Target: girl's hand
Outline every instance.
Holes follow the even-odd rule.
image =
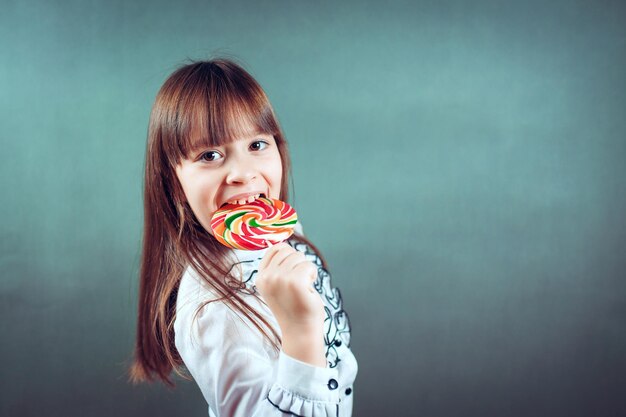
[[[283,241],[269,248],[260,263],[255,283],[258,290],[270,309],[274,314],[282,330],[296,328],[303,330],[322,329],[325,316],[323,303],[319,295],[312,285],[317,276],[317,267],[305,257],[304,253],[296,250]]]

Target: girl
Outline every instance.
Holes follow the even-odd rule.
[[[138,320],[134,363],[129,371],[132,383],[159,379],[174,388],[170,375],[172,370],[185,379],[184,366],[199,386],[209,406],[209,416],[350,416],[352,412],[352,387],[357,371],[357,363],[350,349],[350,328],[348,316],[343,309],[339,289],[332,287],[326,263],[319,251],[304,235],[299,222],[289,240],[266,249],[251,251],[229,249],[217,241],[210,226],[212,215],[225,203],[251,201],[259,196],[288,201],[288,175],[291,171],[287,144],[267,96],[257,82],[236,62],[226,59],[216,59],[209,61],[193,62],[178,69],[166,80],[157,95],[150,118],[146,156],[144,191],[144,230],[140,277]]]

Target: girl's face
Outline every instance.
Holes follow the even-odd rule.
[[[194,150],[188,160],[184,159],[176,168],[176,173],[188,202],[197,219],[208,233],[214,235],[210,225],[212,216],[223,204],[234,199],[239,200],[248,200],[248,196],[262,194],[270,198],[279,199],[282,179],[282,164],[279,151],[273,136],[268,134],[257,134],[238,138],[223,146]]]

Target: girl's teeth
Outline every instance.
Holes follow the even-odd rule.
[[[251,203],[260,197],[260,193],[256,195],[250,196],[246,199],[232,200],[227,202],[230,204],[237,204],[242,205],[247,203]]]

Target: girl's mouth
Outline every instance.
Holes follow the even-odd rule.
[[[240,205],[239,201],[240,201],[245,199],[239,199],[237,201],[233,200],[229,202],[228,201],[224,203],[220,206],[220,209],[229,204],[231,204]],[[256,196],[254,199],[255,200],[258,198],[266,198],[266,197],[265,193],[260,193],[257,198]],[[244,200],[246,201],[246,202],[242,204],[249,204],[248,199],[251,197],[249,197]]]

